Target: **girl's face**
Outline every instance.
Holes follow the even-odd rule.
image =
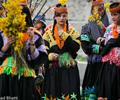
[[[60,14],[55,14],[57,15],[53,18],[56,20],[57,24],[62,25],[64,25],[68,19],[68,14],[66,13],[62,13]]]
[[[42,22],[38,22],[40,23],[35,24],[35,28],[40,29],[41,29],[43,25]]]
[[[120,14],[118,13],[113,13],[112,15],[111,13],[113,23],[119,25],[120,25]]]
[[[104,14],[105,10],[104,11],[104,6],[105,5],[101,4],[97,6],[93,6],[92,8],[92,12],[90,13],[94,14],[97,13],[101,16]]]

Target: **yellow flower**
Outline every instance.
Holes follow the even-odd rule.
[[[89,16],[88,19],[90,21],[95,21],[95,18],[93,16]]]
[[[92,15],[88,17],[88,21],[95,21],[98,22],[96,21],[101,20],[101,17],[98,12],[98,6],[97,6],[93,8],[93,14]]]
[[[22,12],[22,7],[20,5],[21,1],[20,3],[20,0],[8,0],[7,2],[3,4],[7,12],[7,17],[3,18],[0,18],[0,30],[3,31],[4,34],[7,38],[9,35],[13,35],[16,39],[16,41],[14,45],[13,44],[14,48],[14,51],[18,53],[20,53],[23,47],[23,43],[21,41],[23,40],[23,36],[22,31],[25,30],[26,26],[25,17],[27,15],[23,15]]]
[[[69,1],[67,0],[58,0],[58,1],[62,6],[67,5],[65,4]]]
[[[107,13],[109,11],[110,3],[108,2],[104,4],[104,7],[106,10]]]

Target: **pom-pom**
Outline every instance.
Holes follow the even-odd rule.
[[[58,1],[62,6],[67,5],[65,4],[69,1],[67,0],[58,0]]]

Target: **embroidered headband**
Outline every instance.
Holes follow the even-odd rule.
[[[110,12],[113,13],[120,13],[120,2],[115,2],[111,4],[110,7]]]

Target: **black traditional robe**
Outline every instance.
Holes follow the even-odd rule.
[[[102,48],[100,44],[99,46],[96,42],[99,37],[103,37],[104,33],[104,31],[100,28],[102,27],[98,26],[96,22],[90,22],[88,23],[82,27],[80,38],[81,42],[81,45],[83,50],[88,57],[88,61],[86,62],[88,62],[85,73],[83,83],[82,85],[84,93],[85,91],[85,96],[86,94],[89,98],[89,94],[94,93],[96,93],[96,88],[99,72],[101,68],[102,65],[101,60],[102,56],[101,58],[100,52]],[[101,20],[105,26],[106,28],[108,25],[109,24],[107,15],[105,13],[104,17],[103,15]]]
[[[0,34],[1,39],[0,40],[0,60],[2,64],[0,67],[1,70],[0,75],[2,82],[1,81],[2,87],[1,89],[0,87],[0,93],[3,98],[5,96],[16,97],[21,100],[33,100],[34,96],[33,95],[34,79],[36,75],[35,74],[35,69],[36,69],[41,65],[39,64],[44,64],[44,63],[47,59],[47,55],[45,47],[42,41],[42,37],[41,37],[37,34],[35,34],[33,39],[36,48],[34,53],[31,53],[30,50],[30,42],[29,40],[25,43],[22,54],[24,59],[28,65],[28,67],[27,69],[22,66],[16,71],[18,72],[13,73],[12,68],[17,66],[12,65],[9,67],[7,62],[4,61],[8,60],[11,57],[15,58],[14,57],[13,52],[14,52],[11,47],[5,52],[2,52],[1,50],[2,46],[6,44],[7,42],[7,38],[2,34]],[[10,72],[7,70],[8,68],[10,71]],[[13,61],[14,63],[14,58]],[[28,74],[25,74],[26,73]]]
[[[74,65],[76,66],[69,66],[62,64],[64,65],[60,65],[60,58],[58,61],[49,61],[49,67],[46,73],[45,82],[45,94],[46,94],[48,98],[53,98],[51,99],[60,98],[58,99],[66,98],[70,99],[72,95],[75,95],[75,98],[80,99],[80,82],[79,73],[78,69],[77,64]],[[57,53],[59,55],[59,59],[61,56],[61,55],[68,54],[69,56],[66,62],[71,58],[73,59],[75,63],[75,59],[77,55],[77,51],[79,50],[80,46],[80,35],[76,30],[71,27],[69,30],[69,32],[63,32],[62,36],[60,36],[64,38],[64,46],[61,48],[59,48],[56,42],[55,38],[53,33],[51,29],[48,29],[44,35],[43,34],[44,41],[45,39],[45,44],[48,51],[48,56],[52,53]],[[66,57],[65,55],[64,57]]]

